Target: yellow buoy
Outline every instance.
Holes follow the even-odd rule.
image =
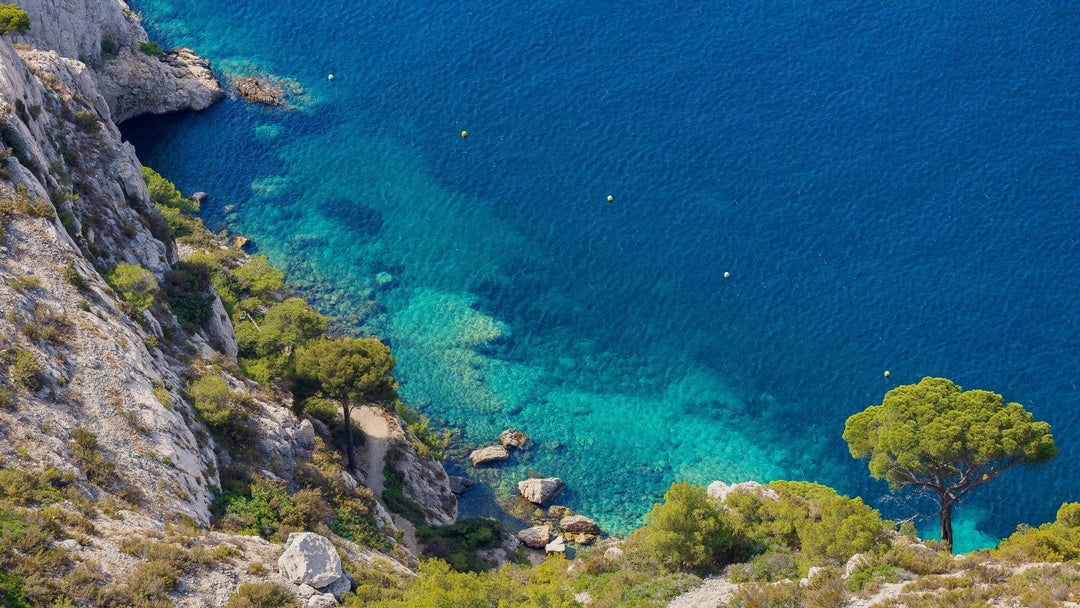
[[[982,480],[985,481],[989,479],[989,476],[985,474],[982,476]]]
[[[723,275],[725,279],[730,277],[730,272],[725,271]]]
[[[613,200],[613,196],[612,195],[608,195],[607,197],[607,201],[610,202],[614,201]]]
[[[332,73],[328,75],[328,80],[332,81],[334,79],[334,75]]]
[[[461,133],[461,137],[463,138],[467,137],[468,133],[467,131],[463,130]]]
[[[887,378],[889,378],[891,374],[890,371],[886,370],[884,373],[884,377]]]

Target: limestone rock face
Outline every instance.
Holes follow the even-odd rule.
[[[564,487],[562,480],[558,478],[532,478],[518,482],[518,488],[521,495],[527,500],[535,504],[542,504],[552,499],[558,491]]]
[[[474,451],[470,453],[469,458],[474,466],[483,466],[499,462],[503,462],[509,460],[509,453],[505,446],[499,445],[485,447]]]
[[[80,59],[92,67],[97,86],[111,110],[111,119],[117,123],[141,114],[204,109],[225,95],[207,62],[188,49],[177,49],[159,57],[142,52],[139,45],[149,40],[138,19],[121,1],[88,1],[20,0],[19,5],[28,12],[31,23],[28,33],[14,37],[16,41],[45,50],[53,50],[63,57]]]
[[[215,294],[212,301],[212,308],[210,318],[205,325],[208,341],[231,360],[235,362],[238,354],[238,344],[231,321],[219,297]]]
[[[565,533],[569,533],[600,534],[600,529],[597,523],[590,518],[580,515],[572,515],[574,516],[565,517],[560,520],[559,525],[560,530]]]
[[[391,422],[390,432],[393,437],[392,445],[396,447],[397,457],[390,464],[402,477],[404,495],[415,502],[421,509],[425,523],[434,526],[452,525],[457,519],[457,498],[451,490],[450,479],[439,459],[428,457],[421,457],[413,446],[416,441],[415,437],[411,437],[407,440],[405,436],[405,424],[399,417],[393,416]]]
[[[550,539],[550,528],[547,526],[535,526],[519,531],[516,536],[520,542],[528,547],[535,549],[540,549],[545,548]]]
[[[338,604],[337,599],[331,594],[317,593],[308,598],[306,606],[309,608],[335,608]]]
[[[342,578],[343,572],[340,558],[333,544],[326,538],[310,532],[290,534],[284,551],[278,559],[279,570],[294,584],[306,584],[317,589],[329,587]]]
[[[500,444],[509,450],[514,449],[519,449],[523,447],[529,439],[527,435],[524,433],[515,429],[507,429],[500,434],[498,438],[500,442]]]

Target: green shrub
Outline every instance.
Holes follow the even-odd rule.
[[[416,528],[417,539],[424,547],[423,554],[428,557],[442,559],[448,562],[453,569],[464,572],[468,571],[477,572],[482,571],[485,567],[476,554],[478,550],[492,549],[501,546],[505,530],[495,519],[474,517],[461,520],[451,525],[432,528],[423,524]]]
[[[198,202],[184,197],[174,185],[151,168],[143,166],[142,175],[152,202],[156,205],[175,209],[188,214],[195,214],[201,209]]]
[[[244,266],[228,271],[235,281],[238,288],[252,297],[265,301],[272,297],[275,293],[281,291],[284,286],[284,276],[281,271],[269,265],[268,259],[263,255],[250,256]]]
[[[229,430],[236,417],[235,406],[239,405],[241,400],[229,387],[227,381],[216,373],[211,372],[205,375],[189,385],[188,392],[194,407],[204,421],[212,428],[218,430]]]
[[[1018,526],[1017,532],[1002,541],[992,555],[997,558],[1013,562],[1051,562],[1070,561],[1080,559],[1080,503],[1064,503],[1058,510],[1055,521],[1032,529],[1025,525]]]
[[[212,268],[207,264],[185,260],[176,263],[166,276],[164,291],[171,309],[177,316],[181,323],[194,326],[192,330],[211,318],[212,312],[212,296],[209,292],[211,283]]]
[[[28,13],[15,4],[0,4],[0,34],[11,32],[20,33],[25,33],[29,31],[30,23]]]
[[[634,533],[633,538],[640,550],[668,569],[707,573],[716,571],[730,555],[735,546],[735,535],[731,524],[725,514],[708,495],[704,488],[683,482],[673,484],[664,496],[664,502],[656,504],[645,518],[645,526]]]
[[[165,51],[156,42],[144,42],[139,44],[140,50],[145,54],[151,56],[165,56]]]
[[[76,462],[83,471],[89,481],[103,487],[108,487],[115,479],[115,465],[107,461],[100,451],[96,434],[82,428],[74,428],[70,433],[73,441],[68,445]]]
[[[334,518],[330,526],[333,532],[360,545],[383,551],[390,551],[391,545],[383,532],[379,529],[370,508],[355,501],[345,501],[345,502],[334,511]]]
[[[33,352],[25,349],[16,349],[9,354],[9,372],[12,382],[23,387],[32,392],[36,392],[42,385],[43,375],[41,365]]]
[[[9,279],[8,284],[12,289],[18,292],[25,292],[40,287],[40,280],[38,277],[31,275],[25,275]]]
[[[117,293],[122,300],[121,306],[127,314],[134,316],[141,313],[152,305],[154,300],[154,294],[158,288],[158,283],[154,275],[141,266],[125,263],[121,263],[105,274],[104,279]]]
[[[0,498],[18,505],[25,505],[33,503],[51,503],[60,500],[61,496],[59,491],[35,475],[15,469],[0,469]],[[46,479],[52,479],[51,475],[42,475]]]
[[[222,524],[244,534],[257,535],[267,538],[272,538],[280,532],[299,531],[309,527],[304,511],[297,507],[282,485],[262,476],[258,476],[249,484],[239,483],[219,494],[212,503],[211,508],[221,518]]]
[[[86,287],[85,281],[76,268],[74,263],[71,262],[61,270],[61,277],[72,286],[81,291]]]
[[[92,133],[98,132],[101,128],[102,124],[97,115],[93,112],[82,110],[75,113],[76,123],[80,129]]]
[[[288,590],[281,586],[273,583],[246,583],[241,585],[225,605],[225,608],[300,608],[300,604],[295,599]]]

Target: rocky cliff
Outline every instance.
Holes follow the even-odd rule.
[[[139,48],[147,39],[135,15],[119,0],[18,0],[32,23],[27,34],[0,36],[0,309],[0,516],[36,521],[39,512],[4,505],[34,505],[44,500],[37,494],[12,494],[11,479],[48,490],[48,503],[81,522],[80,533],[58,523],[52,550],[62,557],[55,569],[41,572],[39,596],[74,572],[72,563],[97,564],[82,586],[113,590],[85,602],[126,606],[124,581],[139,576],[167,545],[183,551],[182,581],[166,589],[175,605],[221,606],[242,582],[275,581],[313,604],[333,600],[278,573],[274,561],[282,547],[262,528],[269,540],[207,531],[214,519],[211,504],[227,470],[290,492],[321,483],[334,497],[333,510],[366,514],[376,526],[361,546],[346,524],[331,530],[322,523],[326,507],[310,506],[301,519],[335,542],[353,569],[378,560],[405,574],[416,559],[397,541],[402,536],[381,504],[335,463],[330,430],[318,421],[295,414],[288,393],[267,390],[243,378],[236,367],[237,339],[220,300],[209,291],[210,319],[197,329],[180,323],[165,301],[134,313],[104,277],[121,263],[142,266],[162,283],[181,258],[169,225],[152,202],[134,148],[122,140],[115,123],[135,115],[205,108],[223,94],[207,63],[185,49],[155,57]],[[430,522],[452,523],[457,510],[440,464],[427,460],[414,472],[403,464],[421,462],[405,441],[399,442],[406,494],[421,504]],[[194,407],[184,386],[204,375],[222,378],[242,415],[243,439],[227,446]],[[214,551],[227,557],[206,568],[197,555]],[[17,553],[0,557],[14,563],[26,555]]]

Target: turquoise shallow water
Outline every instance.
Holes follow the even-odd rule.
[[[1065,4],[988,2],[972,7],[875,3],[511,3],[274,3],[263,0],[144,0],[135,3],[153,37],[200,51],[223,75],[265,71],[295,80],[306,90],[294,112],[227,101],[202,114],[133,122],[123,129],[144,160],[188,190],[209,191],[206,219],[248,235],[322,309],[392,342],[405,398],[480,444],[512,425],[537,438],[536,447],[488,482],[503,491],[528,471],[561,476],[569,485],[561,500],[617,531],[633,527],[672,480],[811,479],[875,501],[886,491],[848,456],[840,436],[846,416],[880,400],[890,386],[934,374],[1002,393],[1052,422],[1063,455],[1048,467],[1011,473],[965,508],[960,548],[987,544],[1023,522],[1050,520],[1061,501],[1077,498],[1075,402],[1080,272],[1078,177],[1080,19]]]

